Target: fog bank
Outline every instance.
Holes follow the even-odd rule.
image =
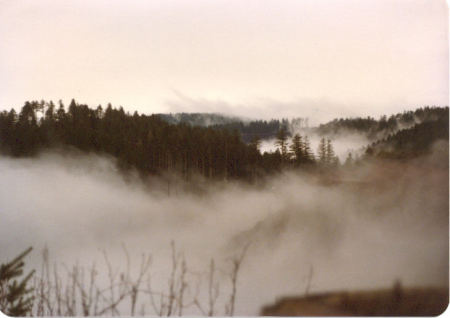
[[[236,308],[236,315],[256,315],[264,304],[271,303],[279,296],[304,293],[309,272],[312,267],[311,292],[338,289],[388,287],[398,278],[405,285],[448,285],[448,167],[448,144],[438,144],[433,155],[410,164],[368,165],[345,172],[339,184],[325,185],[310,177],[300,174],[284,174],[274,179],[261,189],[234,183],[218,188],[211,186],[207,194],[201,196],[181,192],[168,196],[153,190],[131,175],[127,181],[117,172],[112,159],[91,155],[68,156],[52,153],[44,154],[35,159],[15,159],[0,157],[0,240],[1,260],[10,259],[30,245],[36,249],[28,259],[28,266],[40,269],[40,250],[47,246],[54,261],[70,264],[76,261],[90,263],[101,258],[101,250],[107,251],[114,263],[123,262],[122,245],[126,246],[137,264],[141,253],[152,253],[154,260],[152,270],[156,275],[166,273],[170,259],[170,240],[174,241],[178,249],[183,251],[191,270],[204,270],[213,256],[219,266],[227,267],[231,257],[250,244],[240,272]]]

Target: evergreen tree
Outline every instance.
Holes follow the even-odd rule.
[[[338,161],[338,159],[335,154],[333,147],[333,146],[330,139],[327,139],[326,144],[326,161],[325,161],[328,166],[332,166],[337,165]]]
[[[48,105],[47,110],[45,112],[45,120],[49,122],[53,122],[54,121],[55,111],[55,106],[53,102],[51,100]]]
[[[295,161],[296,165],[297,165],[305,161],[304,159],[305,155],[304,150],[304,145],[302,139],[302,138],[299,134],[295,134],[293,138],[292,137],[292,142],[290,146],[290,150],[292,154],[295,158]]]
[[[62,101],[63,100],[59,100],[59,107],[57,111],[57,120],[59,121],[63,121],[65,118],[65,107]]]
[[[17,278],[23,274],[23,270],[24,264],[23,260],[25,256],[31,252],[32,248],[30,247],[10,262],[0,265],[0,310],[7,315],[14,316],[25,316],[30,313],[33,303],[33,297],[29,295],[33,290],[27,287],[28,282],[34,273],[34,270],[32,271],[19,282],[18,282]]]
[[[259,163],[261,155],[260,152],[260,146],[261,140],[258,136],[254,136],[249,144],[250,148],[248,152],[248,155],[252,179],[254,180],[256,176],[258,165],[258,161]]]
[[[97,107],[95,112],[97,120],[98,119],[104,118],[103,117],[103,109],[101,105],[97,105],[99,106]],[[137,115],[137,112],[134,113]]]
[[[347,167],[351,167],[353,165],[354,161],[353,157],[351,152],[349,152],[347,156],[346,160],[344,164]]]
[[[37,104],[36,102],[26,102],[19,114],[18,120],[15,131],[17,143],[14,145],[14,149],[13,153],[18,156],[27,155],[31,155],[35,154],[39,146],[40,137],[39,134],[39,127],[38,127],[36,114]]]
[[[280,146],[279,147],[279,150],[283,161],[285,161],[288,159],[287,146],[287,131],[285,127],[286,126],[282,126],[278,132],[277,135],[276,145]]]
[[[0,151],[3,150],[3,152],[10,154],[13,152],[14,147],[16,147],[16,131],[17,115],[14,109],[12,109],[8,112],[5,111],[0,114]]]
[[[324,137],[322,137],[319,144],[318,151],[318,157],[320,164],[325,165],[327,164],[327,143]]]
[[[309,140],[308,136],[305,136],[304,139],[304,149],[305,161],[308,163],[313,163],[315,160],[313,152],[311,149]]]
[[[253,136],[251,140],[249,145],[250,145],[251,148],[259,152],[260,151],[261,139],[259,136]]]

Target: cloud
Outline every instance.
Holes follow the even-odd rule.
[[[174,113],[181,112],[197,112],[218,113],[233,116],[237,116],[248,119],[263,119],[267,120],[271,119],[292,118],[300,117],[305,118],[309,118],[310,125],[317,125],[328,121],[338,117],[358,117],[361,113],[361,106],[366,104],[348,104],[336,102],[332,102],[324,98],[318,99],[299,98],[286,101],[269,98],[257,98],[246,101],[234,103],[221,99],[210,99],[199,97],[191,97],[178,90],[172,90],[173,96],[165,101],[166,111]],[[382,115],[375,110],[371,115],[376,116]]]
[[[237,183],[207,184],[202,196],[182,190],[181,181],[171,183],[171,196],[167,196],[167,184],[162,180],[148,183],[129,177],[127,182],[117,171],[111,159],[96,156],[45,154],[36,159],[13,159],[0,157],[0,210],[1,216],[0,247],[3,257],[12,257],[20,250],[32,244],[37,252],[47,245],[53,261],[71,264],[78,260],[87,264],[102,257],[99,250],[107,250],[115,267],[123,263],[122,243],[127,246],[134,261],[142,252],[151,253],[154,259],[152,270],[160,279],[161,286],[165,286],[170,260],[169,242],[173,239],[186,256],[189,268],[193,270],[205,270],[211,257],[215,257],[218,267],[228,268],[230,258],[246,244],[252,242],[240,273],[237,315],[256,315],[261,307],[282,295],[302,293],[310,266],[314,268],[312,291],[336,289],[386,287],[399,277],[405,285],[447,285],[448,278],[448,169],[432,163],[448,155],[448,144],[447,151],[436,151],[432,158],[406,165],[363,166],[347,176],[350,181],[336,186],[325,186],[301,174],[289,174],[276,177],[260,189]],[[33,253],[29,266],[40,268],[40,253]],[[227,281],[221,282],[225,294]]]

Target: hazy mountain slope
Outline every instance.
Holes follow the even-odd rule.
[[[418,123],[433,122],[442,119],[448,120],[448,107],[427,107],[419,108],[414,111],[407,111],[393,115],[388,118],[386,116],[382,116],[379,120],[369,117],[364,118],[360,117],[354,118],[345,118],[335,119],[325,124],[320,125],[317,129],[317,133],[320,135],[332,135],[354,133],[362,134],[372,141],[376,141],[400,130],[411,127]]]
[[[379,157],[398,159],[404,159],[416,157],[430,152],[433,144],[440,140],[444,140],[448,142],[449,136],[449,123],[447,118],[443,117],[436,121],[428,121],[417,124],[410,128],[401,130],[394,134],[389,135],[388,137],[378,141],[369,146],[366,152],[369,155],[375,155]]]
[[[212,113],[176,113],[174,114],[157,114],[158,117],[171,124],[187,124],[192,126],[209,127],[216,129],[226,129],[230,131],[236,130],[241,134],[242,138],[245,142],[250,142],[254,137],[258,137],[264,139],[274,138],[281,126],[288,127],[289,123],[287,119],[278,120],[274,119],[268,121],[264,120],[252,120],[250,121],[242,118]]]
[[[242,122],[243,119],[236,117],[213,113],[177,113],[173,114],[155,114],[163,120],[171,124],[176,124],[183,123],[188,124],[194,126],[200,126],[205,127],[215,125],[221,125],[230,123],[235,122]]]
[[[358,134],[372,142],[382,139],[400,130],[413,127],[416,124],[426,122],[433,122],[443,118],[448,119],[448,107],[429,107],[427,106],[411,111],[395,114],[388,117],[386,115],[377,120],[371,117],[339,118],[313,128],[308,127],[307,119],[299,118],[289,119],[255,120],[246,120],[241,118],[210,113],[187,113],[165,114],[156,115],[165,121],[172,124],[185,123],[194,126],[210,126],[216,129],[226,129],[231,131],[236,130],[241,134],[243,141],[249,142],[256,137],[263,139],[273,139],[281,127],[285,127],[291,135],[295,131],[302,129],[307,131],[311,134],[317,134],[320,136],[330,136],[354,134]]]

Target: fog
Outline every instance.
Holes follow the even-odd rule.
[[[432,155],[407,164],[380,165],[369,163],[344,173],[340,184],[326,185],[314,178],[300,173],[287,173],[274,178],[258,188],[238,183],[209,185],[202,195],[173,190],[169,196],[152,182],[150,186],[132,175],[125,178],[116,170],[114,159],[92,155],[47,153],[33,159],[15,159],[0,157],[0,211],[1,215],[0,246],[2,260],[11,258],[30,245],[36,249],[27,259],[27,267],[40,269],[42,248],[48,247],[52,261],[68,264],[102,262],[102,251],[107,252],[114,266],[123,264],[123,246],[127,247],[134,264],[138,264],[141,253],[150,253],[154,259],[151,271],[164,285],[170,261],[170,241],[174,241],[178,250],[183,252],[191,271],[204,271],[212,257],[223,270],[229,268],[231,258],[249,244],[239,275],[236,308],[236,315],[257,315],[261,307],[284,295],[303,295],[311,268],[311,292],[342,289],[390,287],[397,278],[406,286],[448,286],[448,143],[438,143]],[[228,282],[222,276],[221,292],[227,294]]]
[[[336,155],[339,159],[342,164],[345,160],[350,152],[355,159],[355,155],[361,155],[366,146],[371,143],[367,138],[360,134],[352,133],[344,133],[331,136],[327,136],[332,142],[333,148]],[[302,136],[308,136],[310,147],[313,152],[317,156],[319,144],[322,137],[315,133],[311,132],[311,130],[303,130],[298,132]],[[266,139],[262,140],[260,146],[260,150],[262,153],[267,152],[271,152],[275,151],[278,147],[276,144],[276,139],[275,138],[271,139]],[[289,145],[291,142],[289,139]]]
[[[309,123],[313,126],[325,123],[339,117],[355,117],[364,115],[368,115],[377,117],[382,115],[386,112],[392,112],[392,108],[400,111],[407,110],[407,107],[401,108],[397,108],[395,103],[386,109],[376,109],[371,107],[372,103],[368,103],[362,107],[361,103],[343,103],[333,99],[317,98],[294,98],[287,100],[272,98],[265,98],[261,97],[242,100],[238,102],[234,102],[219,98],[213,99],[198,97],[193,97],[174,89],[173,94],[165,103],[164,112],[176,113],[183,112],[200,112],[226,114],[249,120],[270,120],[276,118],[296,118],[301,116],[309,119]]]
[[[336,133],[329,133],[324,135],[317,132],[317,127],[309,128],[309,117],[299,119],[302,121],[295,123],[290,123],[288,130],[292,136],[296,134],[303,136],[307,136],[310,143],[310,147],[316,156],[318,155],[318,150],[321,138],[331,139],[335,154],[339,159],[342,164],[346,159],[350,152],[354,158],[363,154],[367,146],[373,142],[379,140],[381,140],[398,131],[410,128],[414,126],[414,123],[407,124],[397,121],[398,128],[391,130],[384,129],[378,132],[373,136],[369,138],[367,134],[363,134],[344,128],[340,128]],[[274,152],[278,147],[276,138],[270,138],[261,140],[260,149],[261,153],[268,152]],[[417,118],[414,119],[416,124],[422,122]],[[288,140],[288,146],[292,141]]]

